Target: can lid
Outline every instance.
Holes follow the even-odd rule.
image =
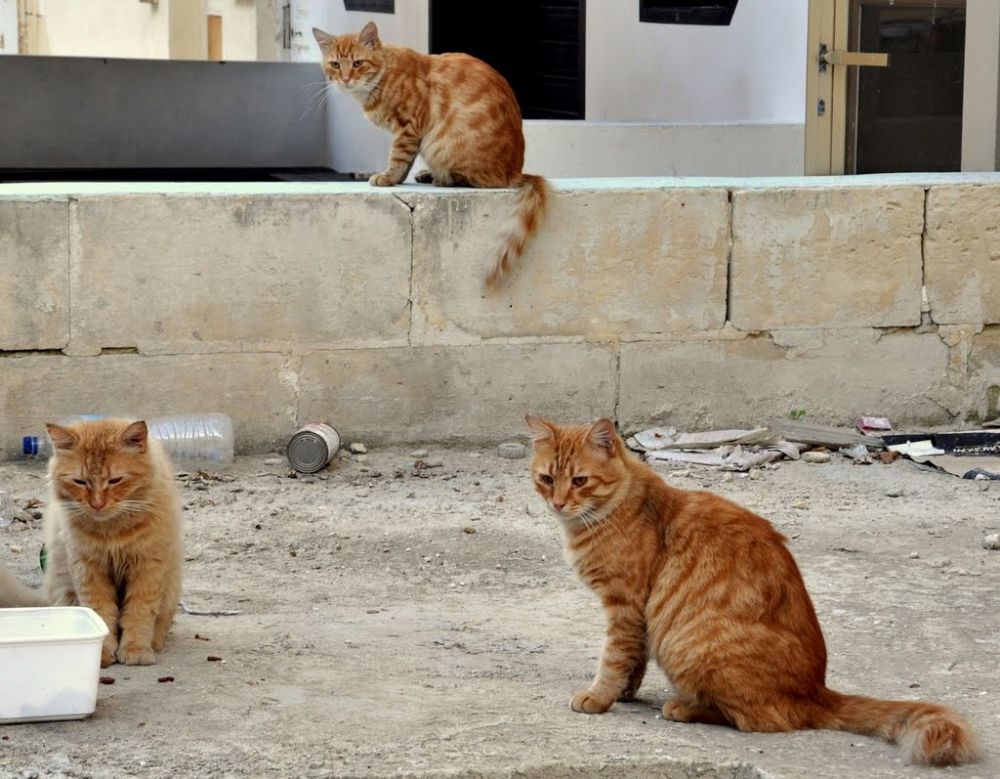
[[[24,455],[33,456],[38,454],[38,446],[39,442],[37,436],[24,436],[22,439],[22,452]]]
[[[286,452],[289,462],[296,471],[303,473],[314,473],[323,469],[328,463],[330,459],[329,449],[325,440],[320,436],[310,431],[301,431],[290,439]]]

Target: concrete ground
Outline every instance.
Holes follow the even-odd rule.
[[[0,776],[103,777],[529,776],[694,777],[1000,777],[1000,701],[998,697],[1000,552],[983,549],[983,534],[1000,530],[1000,488],[921,471],[908,462],[883,465],[785,463],[752,479],[688,468],[670,476],[679,487],[712,489],[759,511],[790,537],[826,633],[830,654],[829,685],[842,691],[944,702],[966,713],[980,734],[988,756],[976,766],[950,771],[905,767],[893,746],[859,736],[821,731],[774,735],[742,734],[725,728],[664,722],[657,713],[667,694],[663,674],[651,668],[637,703],[620,704],[601,717],[572,713],[570,694],[589,683],[603,634],[600,607],[562,560],[560,530],[530,488],[526,461],[499,460],[492,450],[430,450],[444,466],[417,470],[408,450],[377,450],[364,457],[345,456],[319,478],[290,479],[273,458],[241,458],[225,480],[182,479],[187,557],[184,599],[193,608],[242,610],[237,617],[180,616],[156,667],[106,669],[115,684],[99,688],[98,710],[89,721],[0,726]],[[0,561],[37,584],[41,520],[0,529]],[[21,500],[44,497],[42,470],[32,465],[2,464],[0,484]]]

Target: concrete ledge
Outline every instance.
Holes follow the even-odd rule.
[[[511,192],[452,191],[412,186],[377,191],[363,184],[0,185],[0,368],[0,456],[14,454],[18,436],[52,418],[90,410],[148,414],[218,408],[234,416],[244,452],[274,447],[303,420],[328,419],[349,435],[385,442],[442,439],[487,439],[521,433],[521,416],[527,409],[568,420],[615,413],[628,428],[662,420],[692,426],[754,423],[804,407],[812,420],[846,423],[859,413],[887,414],[899,425],[955,422],[995,414],[1000,400],[1000,350],[996,339],[995,203],[1000,202],[1000,174],[785,179],[643,179],[556,181],[550,218],[503,290],[486,296],[481,283],[490,248],[511,207]]]

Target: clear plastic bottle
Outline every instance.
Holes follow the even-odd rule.
[[[175,465],[181,465],[194,469],[220,469],[232,464],[234,456],[234,438],[232,422],[227,415],[219,413],[206,413],[169,416],[149,420],[150,435],[162,443]]]
[[[176,415],[148,420],[150,435],[161,442],[175,465],[193,469],[220,469],[232,464],[234,453],[233,424],[227,415],[218,413]],[[52,445],[47,435],[30,435],[22,438],[22,450],[26,456],[36,458],[49,458],[52,453]],[[98,415],[75,416],[73,420],[102,418]]]

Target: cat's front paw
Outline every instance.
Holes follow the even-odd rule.
[[[425,169],[419,172],[415,177],[415,182],[423,184],[428,184],[433,183],[434,179],[433,175],[430,171]]]
[[[104,642],[102,646],[101,663],[101,667],[105,668],[110,666],[116,662],[117,641],[108,637]]]
[[[596,697],[589,689],[575,693],[571,702],[571,707],[574,711],[579,713],[598,714],[606,712],[612,706],[612,701],[605,701]]]
[[[118,648],[117,654],[117,658],[120,663],[127,665],[153,665],[156,661],[156,655],[152,648],[148,646],[143,646],[124,644]]]
[[[394,186],[397,182],[392,178],[384,173],[378,173],[371,176],[369,180],[370,185],[378,187],[387,187]]]

